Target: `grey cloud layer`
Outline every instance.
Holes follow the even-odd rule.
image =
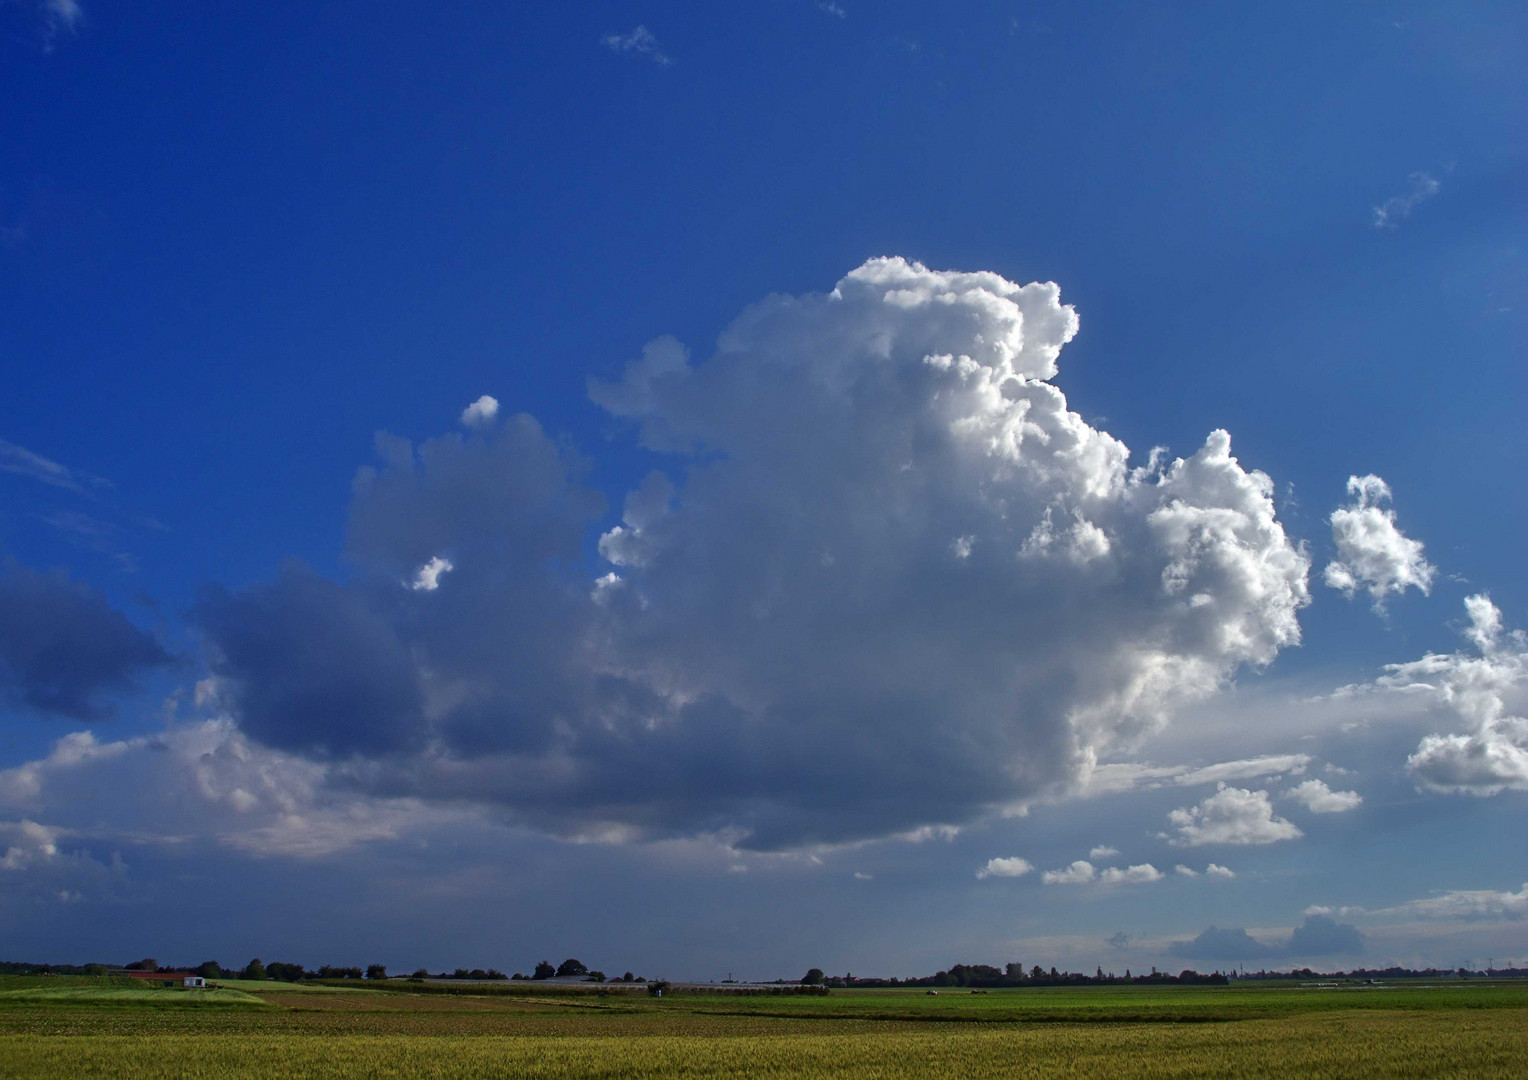
[[[0,698],[38,713],[78,721],[91,721],[107,715],[106,696],[112,693],[131,689],[143,671],[168,664],[171,658],[152,636],[136,626],[91,586],[70,580],[63,572],[43,572],[13,562],[0,564]]]
[[[1176,704],[1209,693],[1241,664],[1263,664],[1297,638],[1309,562],[1276,521],[1268,477],[1241,468],[1221,431],[1185,460],[1131,469],[1126,446],[1073,413],[1050,379],[1078,321],[1050,283],[1019,287],[993,274],[942,273],[894,259],[869,261],[824,295],[770,298],[745,311],[702,364],[671,339],[655,341],[618,381],[592,383],[591,397],[674,463],[627,497],[622,522],[599,541],[605,566],[587,569],[581,549],[604,501],[582,483],[586,463],[527,417],[478,417],[470,431],[413,444],[381,436],[381,465],[357,476],[348,549],[365,573],[342,586],[295,567],[244,593],[208,592],[200,607],[218,699],[251,738],[327,764],[330,783],[378,794],[489,803],[554,834],[617,837],[714,833],[759,849],[850,841],[970,819],[1077,788],[1098,754],[1162,723]],[[435,558],[450,562],[428,589],[408,587]]]
[[[1286,941],[1268,942],[1255,938],[1243,929],[1210,927],[1191,940],[1174,942],[1170,951],[1172,955],[1200,961],[1235,962],[1264,959],[1307,958],[1362,954],[1365,948],[1364,936],[1353,925],[1338,923],[1325,915],[1313,914],[1307,916]]]

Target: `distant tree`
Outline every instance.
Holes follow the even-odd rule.
[[[533,979],[540,980],[551,978],[557,974],[557,969],[546,960],[543,960],[538,962],[534,970]]]
[[[222,978],[223,970],[217,962],[212,960],[204,961],[204,962],[194,969],[194,974],[204,978],[213,979]]]
[[[666,980],[660,979],[647,984],[647,992],[650,996],[661,997],[664,991],[670,989],[670,983]]]
[[[456,968],[451,976],[454,979],[464,980],[472,978],[469,970],[464,968]]]
[[[634,977],[632,972],[628,970],[624,974],[619,981],[630,983],[635,982]]]
[[[580,961],[574,958],[568,958],[560,964],[555,974],[559,977],[575,977],[587,974],[588,968]]]
[[[126,965],[126,970],[135,970],[151,972],[157,972],[159,969],[157,960],[150,958],[146,958]]]
[[[824,981],[824,974],[822,970],[815,967],[808,970],[800,981],[801,985],[822,985]]]
[[[244,979],[256,981],[265,981],[267,977],[267,971],[265,966],[259,958],[253,958],[246,966],[241,974]]]
[[[595,970],[589,972],[585,978],[585,981],[600,983],[606,982],[606,974],[602,971]]]
[[[365,977],[369,980],[385,980],[387,976],[386,966],[382,964],[371,964],[366,967]]]
[[[493,967],[487,970],[486,978],[492,980],[507,980],[508,976]]]
[[[410,979],[413,981],[423,981],[430,976],[427,969],[421,968],[416,970],[411,974]]]
[[[266,966],[268,978],[288,982],[297,982],[308,974],[301,964],[273,962]]]
[[[1033,980],[1039,980],[1045,978],[1045,970],[1037,964],[1032,967],[1030,974],[1030,978]]]
[[[1021,962],[1008,962],[1005,967],[1005,977],[1011,981],[1022,981],[1025,976],[1023,966]]]

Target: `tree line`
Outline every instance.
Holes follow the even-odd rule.
[[[1220,972],[1204,974],[1188,968],[1174,975],[1152,969],[1150,974],[1134,975],[1127,969],[1123,976],[1103,972],[1100,966],[1092,976],[1079,972],[1063,972],[1052,966],[1048,971],[1037,964],[1026,971],[1022,963],[1010,962],[1001,969],[993,965],[957,963],[932,975],[906,978],[866,978],[851,975],[828,976],[819,968],[811,968],[799,982],[805,986],[819,985],[834,988],[877,988],[906,987],[991,989],[1030,986],[1079,986],[1083,985],[1168,984],[1225,985],[1230,979]]]
[[[297,982],[305,979],[344,980],[381,980],[403,976],[390,976],[384,964],[369,964],[364,967],[324,965],[312,971],[299,964],[273,961],[267,964],[256,957],[242,968],[226,968],[211,959],[194,966],[162,965],[152,957],[121,966],[93,965],[82,966],[0,963],[0,974],[106,974],[112,970],[199,975],[205,978]],[[646,984],[648,980],[629,971],[612,978],[602,971],[591,969],[577,958],[568,958],[559,965],[543,960],[537,963],[530,976],[517,972],[510,976],[497,969],[461,968],[433,973],[424,968],[417,969],[407,976],[408,980],[532,981],[556,978],[578,978],[585,982]]]

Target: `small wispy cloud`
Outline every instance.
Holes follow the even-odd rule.
[[[89,491],[109,487],[109,482],[101,478],[74,470],[8,441],[0,439],[0,471],[24,476],[48,485],[83,494]]]
[[[1372,208],[1374,227],[1378,229],[1397,228],[1400,221],[1410,217],[1415,208],[1438,192],[1441,186],[1439,181],[1428,172],[1415,172],[1409,175],[1409,189],[1405,192],[1392,196]]]
[[[673,58],[665,52],[656,37],[643,25],[638,25],[628,34],[611,33],[604,36],[601,40],[606,47],[617,53],[631,53],[644,56],[659,66],[670,66],[673,62]]]
[[[76,0],[44,0],[42,5],[44,16],[55,26],[73,31],[83,19],[83,10]]]
[[[69,543],[79,548],[109,556],[121,571],[134,572],[138,569],[137,559],[129,552],[123,549],[122,530],[118,525],[75,510],[63,510],[39,515],[39,520],[59,531]]]
[[[847,13],[844,8],[832,0],[819,0],[817,7],[822,11],[828,14],[841,19],[846,18]]]
[[[52,53],[59,37],[76,33],[85,20],[85,13],[78,0],[0,0],[0,7],[9,7],[27,13],[21,17],[28,23],[25,33],[27,37],[34,37],[44,53]]]

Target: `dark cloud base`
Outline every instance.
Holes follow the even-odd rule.
[[[148,670],[169,664],[173,659],[156,640],[112,607],[98,589],[72,580],[62,571],[44,572],[9,561],[0,568],[0,698],[36,713],[81,722],[97,721],[110,713],[105,697],[134,688],[137,678]]]
[[[1270,943],[1254,938],[1243,929],[1210,927],[1191,940],[1173,942],[1169,951],[1170,955],[1198,961],[1231,962],[1322,956],[1359,955],[1365,951],[1364,936],[1354,925],[1338,923],[1326,916],[1310,914],[1286,942]]]

